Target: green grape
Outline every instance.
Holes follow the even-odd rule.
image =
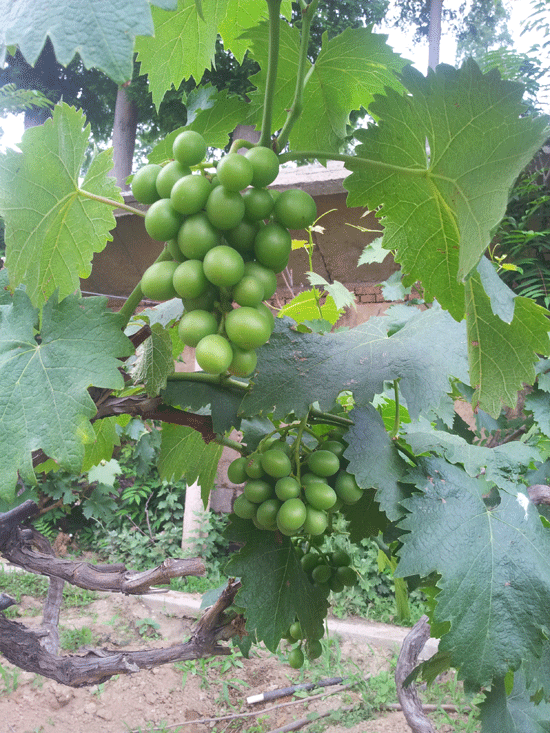
[[[277,523],[279,527],[288,532],[295,531],[301,527],[307,516],[306,508],[303,502],[298,498],[294,498],[285,501],[279,510],[277,517]]]
[[[200,133],[190,130],[185,130],[178,134],[173,143],[172,151],[175,159],[183,165],[187,166],[198,165],[205,158],[207,150],[206,142]]]
[[[265,474],[261,465],[261,460],[258,454],[248,457],[245,472],[249,478],[257,479],[262,478]]]
[[[340,467],[340,463],[338,457],[330,451],[319,449],[310,454],[308,458],[308,465],[310,470],[317,475],[321,477],[328,477],[337,473]]]
[[[323,648],[321,642],[318,640],[308,640],[306,647],[307,656],[310,661],[317,659],[321,656],[323,652]]]
[[[311,506],[306,506],[306,518],[303,525],[303,532],[312,536],[319,536],[323,534],[327,528],[328,524],[328,519],[327,514],[323,511],[316,509]]]
[[[188,175],[178,180],[173,186],[170,195],[170,200],[174,209],[183,215],[188,216],[198,213],[203,209],[212,190],[211,182],[204,175]]]
[[[231,311],[226,315],[225,326],[226,334],[231,341],[239,347],[245,350],[255,349],[266,343],[271,334],[264,314],[257,308],[246,307],[242,307]]]
[[[230,246],[224,245],[218,245],[207,252],[203,261],[204,274],[210,282],[219,287],[230,287],[236,285],[242,278],[244,274],[244,262],[240,254]],[[247,348],[236,341],[234,342],[243,348]],[[256,348],[253,345],[249,348]]]
[[[264,296],[263,300],[268,300],[275,294],[277,287],[277,279],[276,275],[273,271],[257,262],[245,262],[245,275],[253,276],[261,282],[264,288]]]
[[[263,453],[262,453],[260,458],[262,467],[265,473],[271,477],[280,479],[290,474],[292,467],[290,459],[284,451],[278,450],[269,450]]]
[[[286,265],[291,249],[292,241],[288,230],[276,222],[272,222],[261,228],[256,236],[254,246],[254,251],[257,261],[261,264],[275,272],[280,272]],[[285,264],[281,268],[280,266],[283,260]]]
[[[245,219],[251,222],[256,222],[267,219],[271,214],[274,204],[273,198],[268,190],[264,188],[249,188],[242,194],[245,205]]]
[[[202,295],[206,292],[209,283],[204,273],[203,264],[200,260],[196,260],[190,259],[180,264],[174,272],[173,279],[173,284],[177,294],[182,298],[196,298]]]
[[[232,293],[233,300],[240,306],[256,307],[264,300],[264,288],[261,282],[256,278],[250,275],[244,275],[242,279],[234,286]]]
[[[187,259],[180,250],[177,238],[173,238],[166,243],[166,248],[174,261],[182,262]]]
[[[293,649],[289,652],[288,659],[288,663],[290,667],[294,669],[298,669],[302,667],[304,663],[304,655],[300,647]]]
[[[233,506],[233,512],[238,516],[244,519],[251,519],[255,516],[257,508],[257,504],[251,502],[242,494],[235,499]]]
[[[348,566],[341,566],[337,568],[336,574],[339,580],[347,587],[351,587],[357,584],[358,580],[357,574],[355,570]]]
[[[278,511],[281,505],[280,501],[274,498],[270,498],[261,503],[256,512],[256,518],[259,523],[267,527],[272,527],[276,526],[276,519]]]
[[[204,212],[200,212],[185,219],[178,232],[177,237],[179,248],[186,257],[190,259],[197,259],[202,260],[208,251],[220,244],[221,238],[219,231],[211,224]]]
[[[341,459],[346,448],[346,447],[342,442],[334,440],[327,440],[322,443],[322,449],[327,450],[333,453],[340,459]]]
[[[189,312],[199,310],[211,311],[213,308],[216,301],[219,297],[219,290],[213,285],[209,284],[207,290],[200,296],[196,298],[183,298],[182,300],[185,310]]]
[[[195,310],[184,314],[178,325],[178,334],[182,342],[186,345],[194,348],[207,335],[215,334],[218,329],[218,324],[217,320],[213,314],[207,311],[201,310]]]
[[[248,477],[246,473],[246,465],[248,460],[246,456],[242,456],[232,461],[228,468],[227,475],[229,482],[236,484],[241,484],[247,481]]]
[[[315,552],[307,552],[301,559],[301,564],[304,572],[309,573],[318,565],[319,565],[322,560],[321,556]]]
[[[355,480],[354,476],[344,471],[340,471],[337,476],[334,488],[337,495],[345,504],[350,505],[355,504],[362,496],[363,492],[357,484]]]
[[[317,211],[315,201],[307,192],[297,189],[288,189],[280,193],[275,202],[274,207],[274,215],[277,221],[284,227],[291,230],[297,230],[304,229],[313,224],[317,216]]]
[[[243,220],[234,228],[224,231],[224,237],[228,244],[238,251],[243,256],[249,256],[253,251],[255,238],[259,231],[260,227],[257,223],[253,223]]]
[[[297,622],[292,623],[289,629],[289,633],[291,637],[295,640],[299,640],[303,639],[303,634],[300,622],[296,621]]]
[[[329,580],[328,585],[331,591],[335,593],[339,593],[342,592],[345,586],[341,579],[338,576],[338,574],[333,574]]]
[[[306,486],[304,491],[307,502],[315,509],[320,510],[329,510],[336,502],[337,496],[334,490],[327,484],[319,482],[312,482]]]
[[[244,156],[237,153],[229,153],[219,161],[216,169],[216,173],[221,184],[229,191],[238,192],[248,187],[252,182],[254,170],[251,162]]]
[[[191,174],[191,170],[187,167],[182,165],[177,161],[172,161],[164,166],[160,172],[156,180],[156,186],[159,196],[163,198],[170,198],[172,189],[175,183],[180,179]]]
[[[320,564],[312,569],[311,576],[314,582],[321,583],[327,583],[332,575],[332,569],[328,565],[324,564]]]
[[[260,303],[255,309],[262,315],[269,330],[269,334],[273,333],[275,323],[275,319],[273,314],[269,307],[264,303]]]
[[[257,356],[255,350],[244,350],[233,344],[233,359],[228,369],[229,372],[235,376],[242,377],[247,377],[253,373],[257,364]]]
[[[233,352],[230,344],[223,336],[216,334],[212,334],[206,336],[200,340],[196,347],[195,357],[197,362],[203,371],[214,374],[220,374],[226,372],[233,358]]]
[[[131,188],[133,195],[138,202],[149,205],[155,202],[161,197],[157,190],[156,183],[157,178],[162,169],[160,165],[154,164],[148,164],[139,169],[132,179]]]
[[[247,482],[244,488],[244,494],[248,500],[256,504],[260,504],[271,498],[273,493],[273,488],[268,482],[261,479],[252,479]]]
[[[279,161],[277,155],[269,148],[261,146],[257,146],[250,149],[245,153],[245,157],[252,163],[253,171],[252,185],[256,187],[264,187],[269,185],[276,179],[279,172]]]
[[[165,301],[173,298],[177,295],[173,285],[173,276],[175,271],[180,264],[176,262],[165,261],[152,264],[143,274],[140,284],[142,292],[145,297],[155,301]]]
[[[168,241],[176,236],[182,223],[182,216],[173,209],[169,199],[165,198],[161,198],[150,206],[145,216],[144,222],[146,231],[152,239],[160,241]]]
[[[275,493],[278,498],[283,501],[293,498],[296,498],[300,496],[301,490],[300,485],[297,480],[289,476],[279,478],[275,485]]]
[[[230,191],[221,184],[212,190],[206,203],[206,213],[211,224],[221,231],[231,230],[238,226],[244,217],[245,209],[244,202],[240,193],[235,191]]]

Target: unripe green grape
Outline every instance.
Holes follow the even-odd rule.
[[[211,311],[213,308],[215,303],[219,296],[219,289],[209,283],[208,289],[201,295],[196,298],[182,298],[183,306],[184,304],[185,311],[189,312],[199,310]]]
[[[322,443],[322,449],[327,450],[333,453],[340,459],[342,458],[343,454],[346,449],[346,447],[342,442],[334,440],[327,440]]]
[[[332,552],[331,557],[331,564],[337,567],[343,567],[351,565],[351,559],[348,553],[343,550],[339,549]]]
[[[266,343],[271,334],[265,315],[257,308],[243,307],[231,311],[227,315],[225,321],[225,328],[228,338],[239,347],[245,350],[255,349]]]
[[[154,164],[147,164],[137,171],[132,180],[131,187],[133,195],[138,202],[149,205],[160,199],[161,197],[156,188],[156,181],[158,176],[162,169],[160,165]]]
[[[328,477],[337,473],[340,467],[340,462],[337,456],[330,451],[320,449],[310,454],[308,458],[308,465],[311,471],[317,475],[323,477]]]
[[[204,176],[196,174],[184,176],[175,182],[171,190],[170,196],[170,200],[174,209],[183,215],[188,216],[198,213],[203,209],[212,190],[210,181]]]
[[[182,342],[186,345],[194,348],[207,335],[215,334],[218,329],[218,324],[217,320],[213,314],[207,311],[201,310],[194,310],[196,311],[185,312],[178,325],[178,334]]]
[[[187,167],[182,165],[177,161],[172,161],[164,166],[157,177],[156,183],[156,187],[160,197],[165,198],[170,198],[173,187],[177,181],[186,176],[191,174],[191,170]]]
[[[243,484],[248,478],[246,471],[247,457],[241,456],[230,463],[227,473],[228,480],[232,483],[237,484]]]
[[[233,352],[230,344],[223,336],[216,334],[212,334],[204,337],[196,346],[195,357],[197,362],[203,371],[213,374],[221,374],[227,371],[233,357]]]
[[[261,503],[258,507],[256,514],[256,518],[259,523],[267,527],[272,527],[276,526],[276,519],[278,511],[281,505],[280,501],[274,498],[270,498]]]
[[[241,306],[256,307],[264,300],[264,287],[260,281],[252,276],[248,275],[244,275],[240,281],[234,287],[232,293],[233,300]]]
[[[324,484],[323,478],[313,473],[309,472],[306,472],[301,474],[301,484],[304,488],[312,483],[316,483],[323,482]]]
[[[272,222],[261,228],[256,237],[254,245],[254,253],[259,263],[274,271],[280,272],[287,265],[279,266],[283,261],[287,261],[291,250],[292,241],[288,230],[276,222]]]
[[[303,570],[307,573],[311,573],[314,568],[322,562],[321,556],[315,552],[307,552],[301,559],[301,563]]]
[[[320,510],[329,510],[336,502],[337,496],[334,490],[326,483],[314,482],[306,486],[304,491],[307,502],[315,509]]]
[[[253,479],[257,479],[262,478],[265,474],[261,465],[260,456],[256,454],[248,457],[246,466],[245,471],[248,477]]]
[[[278,498],[283,501],[293,498],[299,498],[301,491],[300,485],[297,480],[289,476],[278,479],[275,485],[275,493]]]
[[[245,209],[244,202],[239,192],[231,191],[227,190],[222,184],[214,188],[211,192],[206,203],[206,213],[211,224],[222,231],[233,229],[238,226],[244,217]]]
[[[342,592],[345,586],[341,579],[337,575],[333,574],[329,580],[328,585],[333,593],[338,593]]]
[[[144,222],[146,230],[151,238],[160,241],[168,241],[176,236],[182,223],[182,216],[171,207],[170,199],[165,198],[161,198],[150,206],[145,216]]]
[[[187,259],[180,249],[178,243],[177,238],[173,238],[166,243],[166,248],[169,253],[174,261],[183,262]]]
[[[144,297],[157,301],[165,301],[173,298],[177,295],[173,285],[173,275],[179,264],[178,262],[165,261],[153,263],[143,274],[140,284]]]
[[[350,505],[355,504],[362,496],[363,492],[357,484],[353,475],[341,470],[336,479],[334,486],[335,491],[337,495],[345,504]]]
[[[279,510],[277,517],[277,525],[287,531],[296,531],[302,526],[307,516],[306,508],[303,502],[298,498],[294,498],[285,501]]]
[[[319,536],[323,534],[327,528],[328,524],[328,518],[326,513],[311,506],[306,506],[306,518],[303,525],[303,532],[312,536]]]
[[[255,237],[258,233],[260,228],[258,224],[243,220],[234,228],[224,231],[224,237],[228,244],[238,251],[243,256],[249,256],[253,253]]]
[[[244,494],[248,500],[256,504],[260,504],[271,498],[273,494],[273,488],[267,481],[260,479],[252,479],[247,482],[244,488]]]
[[[277,287],[277,278],[274,272],[268,268],[265,267],[258,262],[247,262],[245,265],[245,275],[253,276],[261,282],[264,288],[264,296],[263,300],[268,300],[275,294]]]
[[[306,650],[307,652],[307,656],[310,661],[317,659],[321,656],[323,652],[323,648],[321,642],[318,640],[312,640],[307,642]]]
[[[200,133],[190,130],[185,130],[178,134],[173,143],[172,147],[174,158],[183,165],[187,166],[198,165],[205,158],[207,150],[206,142]]]
[[[237,153],[230,153],[219,160],[216,170],[216,173],[221,183],[227,190],[237,192],[246,188],[252,183],[254,169],[252,163],[244,156]]]
[[[303,634],[300,622],[296,621],[297,622],[292,623],[289,629],[290,636],[297,641],[303,639]]]
[[[299,647],[291,650],[288,656],[288,663],[291,668],[295,669],[299,669],[303,666],[304,662],[304,655],[301,649]]]
[[[206,292],[209,283],[204,273],[203,264],[200,260],[194,260],[190,259],[180,264],[174,272],[173,279],[173,283],[177,294],[182,298],[197,298]]]
[[[233,344],[233,359],[228,369],[229,372],[235,376],[242,377],[247,377],[253,373],[257,364],[257,353],[253,350],[244,350]]]
[[[264,187],[269,185],[276,179],[279,172],[279,161],[277,155],[269,148],[262,146],[257,146],[250,149],[245,153],[245,157],[252,163],[253,171],[252,185],[256,187]]]
[[[204,212],[200,212],[185,219],[178,232],[177,237],[179,248],[186,257],[190,259],[197,259],[202,260],[208,251],[220,244],[221,238],[219,231],[211,224]]]
[[[256,308],[256,309],[264,318],[268,328],[270,335],[272,333],[274,328],[275,322],[274,316],[270,308],[264,303],[260,303]]]
[[[218,245],[207,252],[203,261],[204,274],[210,282],[219,287],[230,287],[236,285],[242,278],[244,274],[244,262],[240,254],[232,248],[226,245]]]
[[[275,218],[284,227],[291,230],[298,230],[307,228],[314,223],[317,215],[317,211],[315,201],[307,192],[297,189],[289,189],[280,193],[275,202],[273,211]]]
[[[357,584],[358,580],[357,574],[355,570],[348,566],[341,566],[337,568],[336,574],[339,580],[347,587],[351,587]]]
[[[274,204],[273,198],[268,190],[264,188],[249,188],[242,194],[245,205],[245,219],[252,222],[255,222],[267,219],[271,214]]]
[[[264,453],[262,453],[260,458],[262,467],[266,474],[274,478],[281,478],[289,475],[291,471],[292,467],[290,459],[286,454],[286,453],[280,450],[269,450]]]
[[[233,506],[233,512],[238,516],[244,519],[251,519],[255,516],[257,508],[257,504],[251,502],[242,494],[235,499]]]
[[[327,564],[321,564],[314,567],[311,573],[311,576],[314,582],[321,583],[327,583],[332,575],[332,570]]]

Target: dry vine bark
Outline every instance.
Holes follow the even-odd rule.
[[[39,509],[34,502],[28,501],[0,516],[0,553],[10,562],[31,572],[48,576],[50,580],[50,589],[46,600],[42,627],[32,630],[18,622],[8,619],[0,611],[0,653],[10,662],[20,668],[55,680],[63,684],[74,687],[97,684],[116,674],[124,674],[170,662],[231,653],[230,649],[218,643],[239,634],[244,634],[244,623],[241,617],[227,612],[241,584],[231,579],[215,604],[208,609],[199,620],[189,640],[166,648],[123,652],[107,649],[94,649],[83,655],[58,656],[58,626],[63,584],[66,581],[85,589],[135,594],[154,592],[152,584],[168,584],[170,578],[204,574],[205,568],[201,559],[167,559],[158,567],[139,573],[132,572],[123,565],[99,565],[56,558],[48,541],[33,528],[20,526],[22,522],[35,514]],[[0,607],[5,608],[13,604],[13,600],[4,595],[0,600]]]

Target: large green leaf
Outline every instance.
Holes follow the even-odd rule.
[[[158,109],[166,92],[173,86],[177,89],[183,79],[193,77],[198,84],[206,68],[210,68],[214,58],[217,30],[220,23],[226,16],[229,0],[209,0],[202,5],[203,19],[199,14],[194,0],[178,0],[176,12],[170,12],[157,8],[152,8],[155,31],[153,37],[143,35],[136,41],[137,58],[141,65],[141,72],[147,74],[153,101]]]
[[[186,409],[205,412],[205,408],[209,408],[214,432],[218,434],[223,434],[233,429],[240,429],[240,417],[238,417],[238,411],[243,398],[243,392],[239,390],[228,389],[220,385],[173,379],[169,381],[162,393],[163,400],[168,404]]]
[[[509,670],[517,668],[522,660],[538,656],[548,625],[548,609],[550,605],[550,534],[542,525],[536,508],[523,493],[501,493],[499,505],[489,506],[484,502],[482,485],[459,468],[439,459],[428,459],[421,462],[421,469],[416,473],[418,487],[422,492],[402,502],[410,514],[399,524],[403,530],[401,557],[397,570],[399,576],[440,574],[433,621],[439,624],[447,624],[449,629],[440,642],[440,650],[450,652],[453,666],[457,667],[467,683],[477,688],[490,685],[493,678],[503,678]]]
[[[474,407],[479,407],[495,418],[500,414],[503,402],[510,406],[515,406],[518,392],[525,384],[533,384],[536,375],[535,366],[540,354],[548,354],[550,350],[550,313],[529,298],[515,297],[513,319],[509,324],[493,313],[492,302],[486,294],[477,273],[469,279],[466,288],[467,327],[471,385],[476,388],[472,401]]]
[[[548,733],[550,729],[550,704],[543,702],[537,704],[530,699],[535,690],[527,689],[524,672],[521,668],[514,676],[514,683],[511,694],[507,697],[504,680],[500,679],[495,681],[480,706],[480,717],[482,725],[482,733]]]
[[[263,641],[270,651],[275,652],[282,636],[298,616],[305,636],[312,633],[318,620],[324,618],[328,604],[320,590],[311,583],[301,567],[290,538],[276,533],[258,529],[249,521],[240,519],[233,515],[227,533],[230,540],[247,543],[240,551],[232,557],[225,569],[226,573],[240,578],[242,586],[236,598],[236,604],[246,609],[246,627],[250,634],[254,632],[258,641]]]
[[[131,367],[130,372],[135,383],[143,383],[149,396],[155,396],[166,386],[168,376],[174,373],[174,361],[172,351],[172,340],[169,330],[163,327],[161,323],[154,323],[151,328],[151,335],[139,347],[136,352],[136,357]]]
[[[253,388],[243,401],[241,412],[246,415],[267,414],[274,410],[275,417],[283,418],[293,412],[299,417],[303,416],[313,402],[318,401],[322,409],[330,409],[341,390],[353,391],[357,405],[364,406],[371,402],[374,395],[383,392],[385,380],[400,379],[400,387],[412,417],[437,404],[448,390],[450,375],[467,382],[466,348],[464,328],[439,308],[417,313],[401,330],[388,338],[387,329],[392,321],[384,317],[371,318],[368,322],[348,331],[323,336],[299,333],[293,330],[288,319],[277,319],[274,332],[269,342],[258,351],[258,373]]]
[[[52,40],[57,60],[66,66],[78,52],[86,67],[97,67],[118,83],[131,79],[133,70],[133,46],[136,35],[152,35],[154,31],[149,2],[145,0],[111,0],[99,3],[94,0],[71,0],[70,6],[66,0],[50,0],[44,3],[38,3],[33,0],[19,0],[4,5],[0,35],[0,61],[4,60],[7,45],[17,45],[28,62],[33,65],[41,52],[47,36]],[[168,10],[176,7],[176,0],[150,0],[155,4]]]
[[[464,315],[464,280],[477,265],[491,238],[491,233],[505,213],[509,191],[515,179],[547,137],[546,120],[523,116],[522,86],[502,80],[495,70],[483,76],[473,60],[467,60],[460,70],[443,64],[425,77],[412,67],[406,67],[401,78],[409,93],[402,95],[389,88],[386,96],[377,98],[368,110],[380,121],[365,130],[357,130],[356,137],[362,144],[355,150],[359,159],[346,167],[354,171],[343,183],[349,192],[348,205],[379,209],[384,225],[384,247],[396,251],[396,257],[411,280],[421,280],[428,297],[434,297],[459,321]]]
[[[213,487],[222,450],[222,446],[215,443],[205,443],[200,433],[189,427],[165,423],[162,427],[162,437],[161,448],[158,460],[158,468],[161,479],[174,482],[183,478],[189,484],[199,482],[201,489],[201,497],[206,508],[209,495]]]
[[[386,86],[402,90],[396,74],[407,63],[386,44],[386,36],[374,34],[368,28],[348,29],[330,40],[324,33],[321,50],[314,65],[307,61],[308,79],[304,91],[303,105],[304,111],[292,131],[290,138],[291,150],[305,150],[337,151],[348,134],[347,126],[350,112],[367,106],[372,102],[374,95],[383,93]],[[281,49],[279,61],[273,123],[275,128],[282,126],[293,101],[299,60],[300,36],[298,30],[281,21],[280,34]],[[251,53],[261,66],[261,71],[250,79],[257,86],[257,92],[251,95],[253,109],[261,105],[265,90],[268,52],[268,24],[262,24],[246,32],[245,38],[250,40]]]
[[[38,322],[38,313],[24,292],[16,290],[12,304],[0,306],[0,466],[0,486],[3,498],[12,497],[18,469],[26,479],[33,479],[31,452],[40,448],[64,468],[79,473],[82,467],[85,442],[95,442],[95,435],[88,420],[97,412],[87,387],[121,388],[124,384],[117,357],[128,355],[132,350],[131,342],[121,332],[119,318],[107,310],[105,298],[82,299],[74,294],[59,303],[54,295],[43,308],[40,335],[35,337],[35,326]]]
[[[104,249],[115,225],[114,211],[103,203],[91,199],[82,192],[123,202],[114,178],[109,176],[112,166],[111,150],[102,152],[94,158],[82,183],[79,179],[87,151],[89,132],[83,113],[64,104],[55,106],[53,117],[44,124],[27,130],[20,145],[21,153],[9,149],[0,160],[0,211],[6,222],[6,260],[12,286],[24,283],[33,304],[42,304],[57,289],[61,299],[79,288],[79,279],[90,274],[93,254]]]

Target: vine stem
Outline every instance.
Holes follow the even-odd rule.
[[[250,385],[233,378],[222,375],[217,375],[200,372],[177,372],[168,377],[168,381],[176,382],[179,381],[196,382],[224,387],[229,387],[244,392],[250,391]]]
[[[79,193],[88,198],[107,205],[113,208],[119,208],[141,217],[145,217],[146,212],[115,200],[92,193],[83,189],[78,189]]]
[[[335,426],[346,427],[348,428],[354,425],[353,420],[337,415],[320,411],[312,408],[308,413],[310,418],[316,422],[330,424],[334,424]]]
[[[266,147],[270,146],[273,111],[273,107],[277,75],[280,39],[280,12],[281,0],[267,0],[269,16],[269,36],[268,59],[266,85],[263,110],[260,139],[258,145]]]
[[[295,462],[297,474],[297,480],[300,481],[300,447],[302,436],[307,427],[307,423],[309,416],[309,410],[301,420],[298,428],[297,435],[295,442]]]
[[[399,430],[400,414],[400,405],[399,392],[398,385],[399,379],[394,379],[393,382],[395,407],[394,426],[389,434],[391,439],[394,439],[397,435]]]
[[[313,0],[307,5],[301,2],[302,20],[301,38],[297,72],[297,78],[294,97],[291,107],[286,120],[277,139],[277,147],[278,151],[283,150],[288,141],[290,133],[302,112],[303,108],[303,95],[306,84],[311,72],[306,76],[307,53],[308,49],[311,23],[319,2],[319,0]]]

